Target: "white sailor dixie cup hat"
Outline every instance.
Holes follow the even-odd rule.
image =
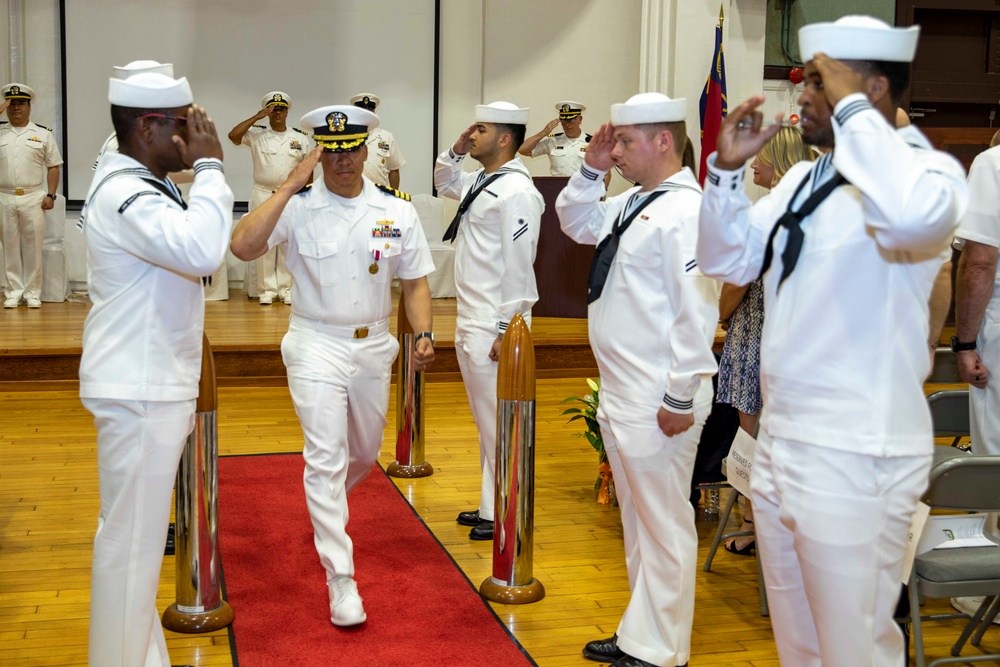
[[[350,98],[350,104],[364,108],[370,111],[375,111],[380,104],[380,98],[375,94],[365,92],[367,93],[360,93]]]
[[[503,101],[498,101],[485,105],[476,105],[475,119],[477,122],[507,124],[512,125],[527,125],[529,114],[529,108],[520,108],[511,103]]]
[[[138,74],[145,73],[158,73],[173,78],[174,74],[173,65],[170,63],[162,63],[152,60],[137,60],[131,62],[124,66],[114,66],[114,77],[120,79],[127,79]]]
[[[832,22],[811,24],[801,28],[798,35],[800,55],[803,62],[809,62],[819,51],[837,60],[868,60],[896,62],[912,62],[915,56],[920,27],[895,28],[882,21],[869,16],[849,15]]]
[[[163,74],[154,72],[147,72],[131,76],[127,79],[110,78],[109,83],[109,102],[113,105],[125,107],[145,109],[155,109],[185,107],[193,103],[192,91],[186,78],[174,79]]]
[[[261,109],[271,106],[286,108],[290,108],[291,104],[291,99],[287,94],[281,91],[271,91],[264,96],[261,101]]]
[[[556,110],[559,112],[559,118],[562,120],[571,120],[581,115],[586,108],[583,104],[573,101],[568,100],[560,102],[555,105]]]
[[[364,145],[369,133],[379,125],[379,117],[368,110],[352,105],[333,105],[319,108],[304,115],[300,121],[301,127],[311,129],[313,140],[327,152],[350,152],[358,150]]]
[[[2,88],[2,94],[4,98],[10,100],[19,99],[32,101],[35,95],[34,90],[30,87],[26,85],[18,83],[10,83]]]
[[[636,94],[623,103],[611,105],[611,122],[615,126],[671,122],[676,122],[685,120],[687,112],[687,102],[685,98],[672,99],[663,94],[654,92]]]

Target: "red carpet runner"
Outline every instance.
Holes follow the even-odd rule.
[[[379,467],[351,494],[349,531],[355,546],[356,578],[369,620],[354,629],[338,629],[330,623],[325,575],[316,554],[302,486],[302,455],[222,457],[219,461],[219,521],[220,543],[228,599],[235,611],[234,634],[239,667],[313,667],[342,666],[377,667],[462,666],[516,667],[536,664],[524,655],[498,619]]]

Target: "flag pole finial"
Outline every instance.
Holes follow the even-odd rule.
[[[721,28],[722,28],[724,21],[724,15],[723,6],[724,5],[720,4],[719,26]]]

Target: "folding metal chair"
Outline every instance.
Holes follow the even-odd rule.
[[[931,414],[934,431],[934,437],[953,437],[952,447],[958,447],[962,437],[968,437],[970,433],[969,389],[962,390],[943,390],[930,394],[927,399]]]
[[[971,635],[973,645],[978,645],[1000,604],[1000,546],[932,550],[915,557],[909,584],[911,633],[915,650],[917,667],[933,667],[937,665],[1000,660],[1000,654],[957,657]],[[1000,456],[957,455],[936,464],[931,468],[929,486],[921,500],[932,508],[976,512],[1000,512],[1000,485],[996,482],[1000,474]],[[922,621],[965,618],[970,620],[951,650],[951,657],[937,659],[926,665],[923,644]],[[983,603],[972,616],[963,613],[921,616],[919,612],[920,596],[940,598],[986,595]]]

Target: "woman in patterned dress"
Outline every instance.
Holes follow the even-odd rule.
[[[720,302],[720,317],[727,332],[719,368],[717,402],[729,404],[738,409],[741,428],[755,437],[762,403],[759,375],[759,359],[761,336],[764,317],[764,300],[761,280],[757,279],[745,286],[724,285]],[[792,165],[803,160],[813,160],[815,156],[812,150],[803,143],[800,131],[794,127],[785,127],[760,150],[751,164],[754,184],[769,190],[780,180]],[[726,550],[741,555],[751,555],[756,546],[754,536],[730,538],[724,545]],[[753,531],[752,508],[747,500],[741,531]]]

